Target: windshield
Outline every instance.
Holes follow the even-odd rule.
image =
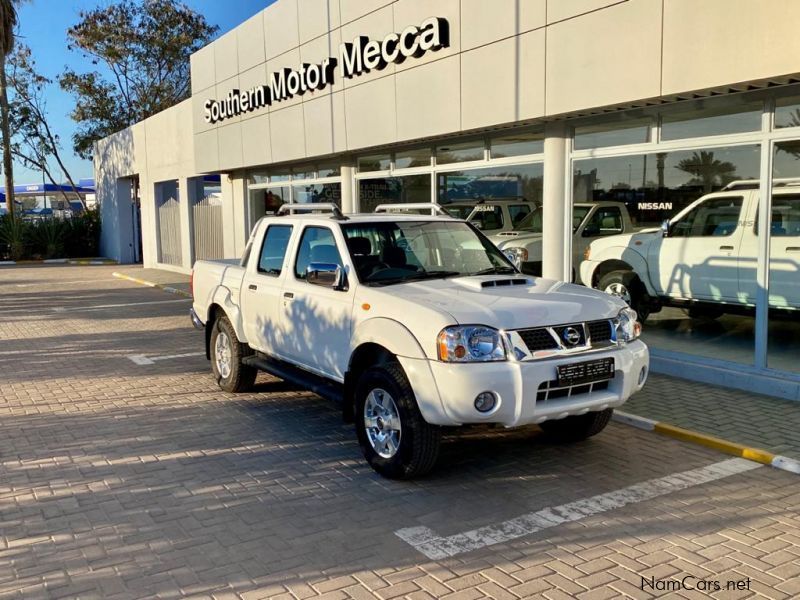
[[[543,209],[540,207],[535,210],[527,214],[514,228],[514,230],[536,233],[542,233],[543,229]],[[590,210],[589,206],[575,206],[573,209],[573,233],[576,231]]]
[[[450,216],[461,219],[465,219],[471,214],[475,207],[474,203],[469,205],[443,206],[444,209]]]
[[[515,273],[516,269],[495,246],[471,226],[463,222],[417,221],[392,222],[383,222],[350,224],[341,226],[360,282],[370,285],[387,285],[422,279],[451,277],[495,273]]]

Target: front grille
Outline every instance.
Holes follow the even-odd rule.
[[[585,346],[586,344],[586,335],[584,326],[581,323],[568,325],[559,326],[552,328],[565,347],[569,348]],[[579,341],[576,343],[569,343],[565,341],[564,332],[568,329],[572,329],[578,332],[579,336]]]
[[[607,320],[596,321],[588,322],[587,326],[589,333],[590,340],[593,345],[604,342],[608,342],[612,340],[612,330],[611,321]]]
[[[546,328],[538,328],[536,329],[529,329],[517,331],[531,353],[542,350],[553,350],[559,347],[556,341]]]
[[[607,319],[588,322],[568,324],[551,327],[545,327],[517,330],[520,336],[531,354],[540,351],[555,350],[566,351],[570,350],[579,351],[584,351],[590,348],[601,348],[615,345],[612,321]],[[566,341],[564,332],[570,328],[574,329],[578,334],[578,342],[572,344]],[[574,338],[575,332],[571,332]]]
[[[582,394],[588,394],[594,392],[608,389],[609,385],[609,380],[605,380],[596,382],[564,387],[558,387],[557,379],[541,383],[537,392],[537,402],[542,402],[555,399],[576,396]]]

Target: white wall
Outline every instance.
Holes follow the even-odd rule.
[[[800,2],[787,0],[491,0],[280,0],[192,56],[192,102],[196,166],[199,171],[225,170],[310,158],[519,122],[580,113],[603,106],[628,105],[637,101],[746,81],[800,73],[800,40],[791,30],[800,19]],[[378,39],[432,16],[445,17],[450,25],[450,47],[345,81],[337,73],[332,86],[212,125],[202,119],[205,100],[223,98],[230,89],[266,84],[272,72],[338,56],[338,45],[361,34]]]

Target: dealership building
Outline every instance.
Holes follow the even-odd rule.
[[[652,292],[677,301],[648,317],[643,330],[657,371],[800,401],[800,313],[800,247],[800,194],[790,194],[800,170],[800,3],[793,0],[294,0],[279,0],[191,56],[191,99],[98,142],[94,152],[97,199],[103,211],[103,254],[119,261],[188,273],[195,259],[239,257],[256,222],[285,202],[336,202],[345,213],[370,211],[379,203],[450,202],[512,197],[541,206],[544,276],[568,280],[580,267],[572,252],[575,205],[614,200],[636,228],[659,228],[666,218],[675,221],[636,269]],[[619,236],[628,257],[644,242]],[[612,217],[602,226],[609,237],[620,234]],[[684,212],[696,199],[722,191],[721,195]],[[705,311],[680,301],[704,300]]]

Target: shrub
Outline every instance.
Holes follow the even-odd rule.
[[[30,225],[17,217],[9,215],[5,215],[0,218],[0,245],[2,245],[0,251],[6,258],[16,261],[23,259],[26,253],[26,247],[27,235]]]
[[[66,227],[63,221],[55,219],[47,219],[31,224],[28,228],[27,234],[31,256],[38,259],[41,258],[48,259],[64,257],[64,244]]]
[[[98,256],[101,225],[99,211],[95,209],[89,209],[65,222],[64,250],[67,257],[93,257]]]

